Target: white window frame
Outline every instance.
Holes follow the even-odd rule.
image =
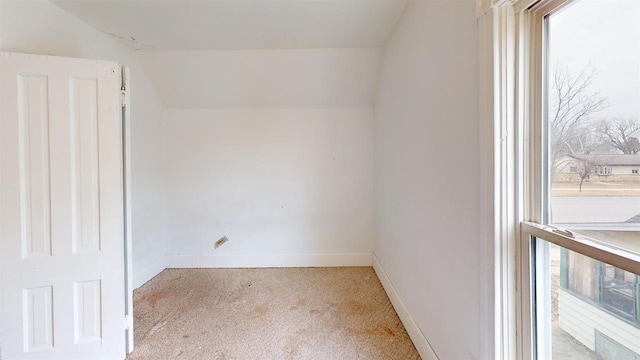
[[[537,254],[531,253],[534,239],[538,238],[628,271],[640,274],[640,256],[619,248],[548,226],[540,225],[548,222],[546,211],[549,199],[548,189],[550,188],[545,172],[546,124],[544,117],[547,109],[546,92],[547,71],[546,67],[548,52],[546,48],[548,32],[546,17],[570,4],[574,0],[547,0],[534,3],[517,2],[515,9],[517,38],[516,45],[515,81],[517,91],[522,92],[516,99],[516,109],[521,108],[516,114],[515,122],[522,130],[515,144],[520,151],[520,166],[516,182],[521,186],[523,203],[518,244],[518,267],[520,286],[516,288],[518,321],[516,328],[517,335],[518,358],[530,359],[537,353],[540,358],[549,358],[552,350],[548,347],[551,335],[544,331],[548,326],[550,321],[545,314],[550,313],[549,304],[542,302],[537,303],[539,316],[534,320],[532,298],[536,286],[543,295],[549,292],[549,284],[545,282],[533,283],[532,276],[536,266],[534,257],[538,257],[544,262],[546,251],[537,247]],[[534,330],[538,326],[539,343],[534,343],[535,337]],[[541,264],[539,269],[548,269],[548,264]],[[619,228],[614,225],[605,228]]]
[[[514,119],[518,133],[515,145],[518,153],[516,178],[512,180],[519,185],[521,203],[519,221],[520,232],[516,234],[517,267],[516,272],[519,286],[516,286],[516,308],[517,312],[516,327],[516,351],[518,359],[532,359],[537,352],[542,358],[550,356],[548,349],[540,349],[535,342],[535,323],[541,320],[534,318],[534,306],[531,300],[537,284],[532,283],[532,275],[536,271],[531,252],[533,238],[523,230],[525,221],[540,224],[545,222],[545,210],[548,205],[547,182],[544,169],[545,161],[545,128],[544,115],[546,111],[545,70],[546,42],[545,17],[568,3],[566,0],[550,0],[546,1],[519,1],[514,8],[516,39],[515,72],[516,93],[516,113]],[[540,311],[545,311],[543,302]]]
[[[523,272],[523,253],[520,238],[520,223],[526,220],[541,223],[543,205],[533,199],[543,199],[542,166],[542,132],[529,119],[541,118],[542,109],[528,104],[541,103],[542,82],[535,83],[534,79],[541,79],[542,61],[535,58],[541,52],[542,39],[532,35],[542,32],[536,30],[535,16],[541,17],[541,7],[536,0],[478,0],[478,17],[480,52],[480,96],[481,168],[492,167],[491,171],[483,177],[482,188],[481,211],[485,212],[487,222],[492,223],[480,232],[492,241],[493,256],[486,259],[493,272],[492,294],[488,294],[493,302],[494,340],[493,349],[486,352],[487,356],[498,359],[526,359],[531,349],[530,318],[526,309],[527,304],[518,299],[527,299],[531,291],[522,286],[522,279],[529,274]],[[536,28],[542,29],[540,21]]]
[[[493,343],[484,352],[487,358],[506,359],[530,359],[533,355],[531,292],[531,236],[535,231],[535,236],[574,250],[575,246],[567,245],[564,240],[570,239],[573,245],[583,246],[572,237],[553,232],[553,228],[537,225],[544,223],[547,196],[543,168],[544,164],[542,119],[543,113],[544,46],[543,29],[545,16],[568,4],[573,0],[477,0],[479,36],[481,168],[490,168],[485,174],[481,174],[481,205],[487,224],[481,231],[481,235],[487,238],[492,254],[484,255],[489,268],[494,271],[488,285],[487,295],[494,304],[493,310],[487,317],[493,320]],[[608,260],[611,255],[623,250],[608,246],[603,257],[600,250],[576,251],[628,270],[630,265]],[[611,230],[630,230],[624,226],[611,226]],[[638,258],[630,262],[637,266]],[[632,272],[639,272],[637,267]]]

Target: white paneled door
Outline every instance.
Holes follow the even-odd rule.
[[[2,359],[122,359],[125,355],[125,319],[123,199],[121,104],[120,100],[121,72],[118,63],[21,54],[1,52],[0,57],[0,169],[0,330]]]

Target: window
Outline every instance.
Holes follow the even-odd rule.
[[[531,223],[522,223],[522,235],[528,245],[526,257],[531,260],[530,272],[525,271],[524,277],[531,286],[530,300],[531,310],[531,348],[522,358],[553,359],[637,359],[640,352],[640,278],[640,254],[625,251],[613,252],[598,241],[575,234],[551,231],[544,226]]]
[[[639,174],[639,170],[637,169],[632,169],[631,172],[633,174]]]
[[[587,226],[597,229],[608,229],[611,225],[635,223],[640,212],[640,179],[631,179],[614,173],[614,167],[640,162],[640,158],[635,155],[635,144],[628,135],[640,129],[640,66],[640,31],[637,26],[637,15],[640,11],[640,3],[621,0],[608,1],[578,0],[557,7],[543,18],[543,93],[541,125],[545,139],[543,169],[547,189],[542,193],[547,195],[544,222],[572,231],[571,239]],[[540,306],[537,318],[538,352],[546,357],[561,357],[568,351],[584,358],[615,359],[624,353],[640,359],[640,325],[637,315],[640,304],[637,275],[596,259],[548,243],[543,239],[537,239],[536,265],[536,297],[549,304]],[[562,178],[559,174],[565,160],[569,158],[576,168],[575,176]],[[636,344],[625,343],[628,337],[637,339]],[[585,338],[580,332],[594,335]],[[640,242],[638,235],[632,242]],[[589,317],[599,319],[592,322]]]
[[[640,177],[636,170],[640,170],[640,129],[635,129],[640,112],[640,28],[637,21],[640,5],[638,0],[525,0],[497,1],[479,0],[481,87],[481,99],[481,133],[488,135],[481,161],[492,175],[482,187],[487,189],[486,208],[493,221],[482,234],[496,241],[493,261],[496,289],[496,354],[503,359],[518,358],[639,359],[640,339],[638,317],[638,275],[640,270]],[[594,321],[596,313],[623,328],[624,334],[613,333]],[[564,325],[571,319],[580,331],[572,332]]]
[[[516,147],[522,154],[516,174],[516,188],[522,190],[522,221],[517,253],[520,263],[516,290],[519,294],[519,353],[523,358],[640,359],[640,179],[629,176],[629,167],[640,165],[639,147],[633,135],[640,130],[640,29],[637,25],[640,2],[623,0],[523,1],[516,5],[517,52],[516,71],[516,116],[521,134]]]
[[[609,311],[615,317],[640,325],[640,315],[637,311],[640,307],[640,290],[638,286],[640,282],[640,277],[628,271],[622,270],[613,266],[566,249],[556,247],[560,252],[561,256],[559,278],[560,288],[596,307]]]
[[[629,178],[622,167],[628,165],[640,165],[637,140],[632,134],[640,131],[640,33],[637,23],[640,6],[638,1],[620,0],[603,1],[595,0],[577,0],[560,5],[543,18],[544,37],[542,65],[544,69],[543,88],[543,116],[547,134],[545,175],[549,184],[549,207],[546,220],[551,224],[563,224],[563,227],[578,228],[573,224],[625,224],[640,213],[640,178]],[[577,172],[570,176],[561,176],[562,168],[567,159],[574,163]]]
[[[595,174],[603,176],[604,175],[611,175],[612,173],[611,167],[609,166],[605,166],[599,165],[595,167]]]
[[[601,297],[597,299],[599,304],[612,311],[617,315],[636,323],[640,323],[640,318],[638,315],[638,309],[640,309],[640,299],[638,286],[640,277],[628,271],[625,271],[607,264],[599,262],[598,267],[600,275],[598,279],[598,288],[600,289]]]

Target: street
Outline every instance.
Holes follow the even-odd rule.
[[[605,197],[601,196],[597,197],[578,197],[574,196],[566,197],[560,197],[556,196],[551,198],[551,223],[621,223],[626,221],[639,214],[640,214],[640,197],[631,196],[615,197]]]

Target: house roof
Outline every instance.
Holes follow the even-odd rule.
[[[607,165],[614,166],[612,165],[632,166],[636,165],[640,166],[640,153],[638,154],[604,154],[590,155],[572,156],[575,158],[585,159],[597,164]]]

